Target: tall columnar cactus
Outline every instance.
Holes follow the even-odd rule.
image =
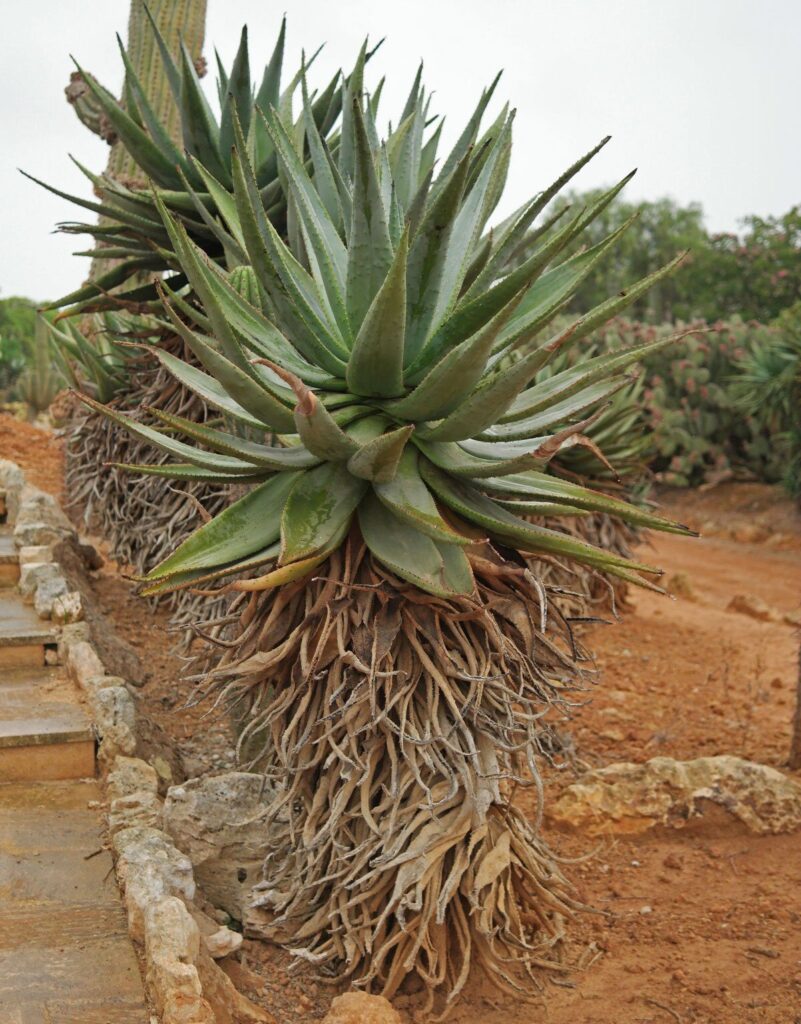
[[[505,799],[502,779],[536,786],[550,718],[576,684],[576,648],[562,619],[550,615],[547,591],[526,566],[524,552],[578,562],[645,586],[658,571],[529,521],[596,510],[658,529],[683,531],[652,513],[548,474],[550,460],[572,447],[588,445],[585,431],[639,358],[670,343],[667,338],[579,363],[540,381],[536,375],[561,349],[577,343],[673,269],[676,261],[555,332],[554,319],[589,271],[610,251],[625,227],[570,259],[563,253],[621,189],[629,176],[589,208],[574,211],[513,270],[508,259],[552,197],[597,152],[597,148],[499,225],[488,226],[502,193],[511,152],[512,119],[506,109],[482,132],[490,88],[449,154],[438,159],[439,127],[431,126],[427,96],[418,78],[394,130],[382,141],[375,120],[375,99],[349,85],[337,139],[321,139],[307,94],[297,126],[275,107],[259,113],[289,194],[285,237],[267,220],[245,130],[234,121],[233,191],[241,244],[258,282],[258,302],[247,300],[162,201],[157,202],[171,248],[198,302],[191,305],[165,283],[163,309],[199,365],[160,352],[164,367],[218,410],[222,422],[212,427],[156,410],[158,430],[86,401],[171,457],[169,465],[132,467],[184,481],[233,482],[246,494],[182,543],[147,576],[148,593],[226,587],[244,603],[239,628],[202,684],[227,696],[242,714],[240,751],[274,783],[270,853],[248,929],[284,943],[314,963],[393,994],[410,973],[447,1008],[476,963],[512,992],[536,985],[536,972],[557,962],[564,918],[576,906],[536,827]]]
[[[127,58],[130,76],[135,79],[166,136],[176,142],[180,142],[181,128],[180,113],[168,79],[166,67],[160,48],[162,39],[169,53],[177,57],[184,47],[192,63],[201,68],[207,0],[150,0],[146,7],[145,0],[132,0],[129,14],[127,48]],[[72,73],[65,95],[83,124],[109,142],[111,149],[105,173],[107,177],[130,189],[146,185],[146,177],[139,162],[122,141],[113,123],[105,112],[84,72],[78,70]],[[133,82],[126,76],[121,103],[130,110],[135,108],[137,103]],[[114,265],[99,255],[93,259],[90,280],[97,279]],[[107,228],[114,222],[101,213],[98,226]]]
[[[170,54],[178,58],[184,45],[195,67],[201,70],[207,5],[206,0],[150,0],[145,7],[145,0],[132,0],[129,16],[126,50],[130,64],[159,124],[171,140],[181,142],[181,124],[179,110],[172,92],[157,38],[150,25],[150,18],[157,28]],[[145,184],[145,176],[139,163],[120,141],[118,135],[81,71],[75,71],[65,92],[78,117],[89,129],[105,138],[112,146],[105,174],[117,180]],[[122,103],[131,102],[130,82],[125,84]]]

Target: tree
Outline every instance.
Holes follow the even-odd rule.
[[[742,219],[740,232],[709,234],[704,225],[703,208],[697,203],[681,206],[669,198],[633,203],[615,197],[587,231],[587,244],[596,245],[636,215],[611,254],[605,255],[587,276],[568,307],[572,312],[594,303],[609,290],[621,290],[640,277],[657,269],[677,250],[689,250],[689,258],[680,272],[634,303],[632,317],[653,323],[700,318],[712,322],[736,317],[767,323],[801,298],[801,207],[797,206],[780,216],[764,218],[752,214]],[[573,212],[598,202],[605,193],[604,188],[585,192],[572,192],[551,206],[551,215],[560,214],[568,204]],[[560,219],[550,231],[558,232],[566,222]]]
[[[0,389],[7,389],[25,366],[27,346],[34,337],[36,310],[35,302],[18,296],[0,300]]]
[[[782,216],[764,218],[752,214],[741,220],[743,230],[740,234],[730,233],[712,235],[695,255],[688,281],[692,286],[695,298],[695,313],[709,320],[726,318],[736,314],[747,320],[770,321],[801,298],[801,207],[796,206]]]
[[[606,254],[595,266],[576,291],[568,308],[570,312],[593,307],[610,293],[622,291],[633,282],[655,271],[681,250],[697,251],[707,244],[702,207],[695,203],[683,208],[669,198],[635,203],[615,198],[592,223],[582,237],[582,245],[595,246],[636,215],[637,219],[618,241],[611,254]],[[687,267],[663,281],[633,304],[631,315],[633,319],[655,322],[688,318],[693,310]],[[573,213],[597,203],[607,190],[598,189],[585,192],[572,191],[551,206],[550,214],[556,215],[569,205]],[[564,226],[563,218],[551,229],[555,233]],[[567,248],[569,254],[579,251],[578,242]]]

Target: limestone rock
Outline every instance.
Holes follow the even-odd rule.
[[[99,736],[102,742],[101,753],[109,765],[120,754],[132,756],[136,748],[135,724],[136,716],[135,707],[130,694],[123,686],[111,686],[97,690],[89,695],[91,708]]]
[[[162,831],[149,827],[129,827],[113,835],[112,844],[115,852],[117,876],[124,894],[131,936],[138,941],[144,941],[144,913],[148,905],[164,896],[176,896],[189,901],[195,897],[195,887],[191,863],[187,857],[179,852]]]
[[[19,494],[19,504],[15,520],[14,537],[17,546],[46,545],[55,543],[73,535],[75,531],[54,497],[30,485],[26,485]]]
[[[179,898],[166,896],[153,901],[145,910],[145,951],[147,966],[147,981],[163,1024],[217,1024],[214,1012],[203,996],[201,984],[195,962],[199,954],[199,935],[197,926]]]
[[[203,945],[210,956],[214,959],[220,959],[231,954],[241,947],[243,940],[242,934],[223,925],[212,933],[203,937]]]
[[[87,689],[88,682],[93,678],[106,675],[105,668],[94,648],[89,642],[79,640],[68,645],[65,661],[70,678],[83,690]]]
[[[17,517],[19,504],[19,497],[25,485],[25,480],[23,472],[17,464],[7,459],[0,459],[0,493],[4,493],[8,521],[13,523]]]
[[[114,759],[112,767],[107,779],[107,792],[111,801],[142,791],[158,793],[158,777],[154,768],[142,759],[123,756],[119,756]]]
[[[371,995],[360,991],[350,991],[334,998],[328,1013],[321,1024],[402,1024],[401,1017],[388,1000],[382,996]]]
[[[618,763],[587,773],[565,789],[547,810],[550,821],[558,827],[584,830],[592,835],[645,832],[657,826],[682,827],[695,817],[700,825],[711,804],[716,806],[757,834],[773,834],[793,831],[801,827],[801,785],[772,768],[727,755],[684,761],[663,757],[654,758],[644,764]]]
[[[88,624],[84,621],[76,623],[68,624],[61,627],[58,645],[58,658],[60,664],[66,664],[68,653],[72,647],[80,643],[85,643],[89,644],[90,636],[90,630]]]
[[[69,588],[58,564],[51,561],[49,562],[27,562],[20,567],[19,591],[24,601],[29,604],[33,603],[37,590],[44,585],[56,589],[58,593],[66,593]]]
[[[273,1015],[257,1006],[237,989],[229,977],[202,948],[195,964],[201,981],[204,996],[213,1008],[217,1024],[279,1024]]]
[[[23,546],[18,551],[18,558],[20,566],[24,566],[33,563],[50,563],[54,561],[53,555],[54,549],[54,545]]]
[[[70,591],[55,598],[52,603],[50,615],[52,621],[60,625],[80,622],[84,617],[84,611],[82,597],[80,591]],[[37,602],[39,596],[37,591]]]
[[[216,776],[193,780],[168,790],[164,810],[164,827],[179,848],[188,855],[194,866],[198,885],[212,904],[225,910],[237,920],[242,920],[251,890],[258,880],[269,842],[269,829],[265,822],[273,792],[262,776],[241,772],[231,772]]]
[[[132,827],[141,827],[160,828],[162,821],[162,802],[156,793],[148,790],[143,790],[116,798],[111,801],[108,818],[109,832],[113,835],[120,830]]]
[[[760,596],[739,594],[733,597],[727,606],[727,610],[739,613],[762,622],[776,622],[782,619],[781,613],[769,605]]]
[[[36,613],[41,619],[51,619],[56,601],[67,596],[69,592],[69,586],[67,582],[61,575],[41,582],[36,589],[33,602]]]

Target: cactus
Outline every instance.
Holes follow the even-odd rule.
[[[65,382],[53,353],[48,328],[48,324],[43,315],[39,314],[36,319],[34,334],[26,346],[26,365],[19,377],[16,384],[17,393],[34,415],[45,411]]]
[[[132,66],[161,125],[171,139],[179,142],[180,132],[179,113],[170,89],[163,62],[159,56],[157,38],[148,26],[144,0],[133,0],[129,15],[127,53]],[[154,22],[172,54],[179,54],[181,42],[185,45],[199,73],[204,73],[205,67],[201,53],[205,34],[206,0],[150,0],[147,6]],[[79,119],[88,129],[107,141],[112,148],[106,172],[117,180],[144,182],[141,169],[124,147],[116,147],[117,134],[80,71],[74,71],[64,93]]]
[[[202,67],[201,53],[205,34],[206,0],[149,0],[146,11],[144,0],[132,0],[129,16],[127,52],[129,61],[162,128],[173,141],[180,141],[180,115],[169,85],[164,63],[159,53],[157,37],[148,24],[148,11],[172,54],[179,54],[182,42],[198,69]],[[105,174],[128,187],[146,184],[146,179],[140,166],[124,145],[118,143],[117,133],[85,79],[82,71],[72,73],[65,95],[83,124],[108,142],[112,146]],[[114,265],[111,261],[94,257],[89,278],[94,280]],[[122,103],[127,106],[127,91],[124,85]]]

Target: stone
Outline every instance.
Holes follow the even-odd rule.
[[[34,610],[41,619],[51,619],[56,600],[67,595],[69,591],[67,582],[62,576],[44,581],[38,585],[34,597]]]
[[[147,981],[163,1024],[216,1024],[214,1012],[203,996],[201,984],[195,962],[199,954],[199,935],[197,926],[181,900],[175,897],[166,896],[153,901],[146,909],[144,922]]]
[[[52,562],[27,562],[20,565],[19,591],[24,601],[29,604],[33,603],[37,589],[44,584],[56,584],[59,580],[62,585],[61,593],[66,593],[69,588],[58,563]]]
[[[136,749],[135,723],[136,717],[135,705],[128,690],[122,686],[107,686],[90,694],[90,704],[98,733],[102,742],[100,753],[107,764],[112,764],[117,754],[133,755]]]
[[[23,472],[17,464],[9,460],[0,458],[0,490],[5,496],[6,513],[9,522],[13,523],[17,517],[19,505],[19,497],[25,485],[25,480]]]
[[[18,510],[15,518],[14,537],[17,547],[53,544],[73,535],[75,531],[53,496],[27,484],[20,493]]]
[[[134,939],[140,942],[144,941],[144,914],[148,905],[163,896],[175,896],[188,901],[193,899],[196,892],[191,863],[187,857],[179,852],[163,831],[150,827],[130,827],[117,832],[111,840],[115,854],[117,876],[123,891],[128,917],[129,932]]]
[[[262,776],[241,772],[232,772],[191,781],[167,790],[164,812],[164,829],[193,863],[198,884],[211,904],[224,909],[235,919],[242,920],[253,887],[259,880],[270,837],[266,817],[274,792]]]
[[[746,543],[755,544],[763,542],[770,536],[770,532],[768,528],[763,525],[756,523],[747,523],[735,527],[731,532],[732,538],[739,543]]]
[[[688,600],[694,600],[696,595],[690,578],[688,574],[684,572],[678,572],[668,577],[666,584],[666,588],[670,594]]]
[[[66,653],[65,662],[69,676],[82,690],[86,690],[88,682],[93,678],[106,675],[105,668],[94,648],[89,642],[80,640],[69,645]]]
[[[52,602],[50,616],[51,620],[57,624],[62,625],[81,621],[84,617],[82,594],[78,591],[70,591],[58,597]]]
[[[109,833],[113,835],[123,829],[134,827],[141,827],[160,828],[162,824],[162,802],[156,793],[147,790],[143,790],[119,797],[111,801],[108,818]]]
[[[93,544],[83,539],[77,540],[77,548],[87,569],[91,571],[99,570],[105,563],[103,556],[99,553]]]
[[[328,1013],[321,1024],[402,1024],[401,1017],[386,998],[359,991],[350,991],[334,998]]]
[[[66,625],[61,628],[58,643],[58,653],[59,663],[66,665],[68,653],[71,647],[79,643],[89,643],[90,637],[90,630],[87,622],[84,621]]]
[[[243,942],[243,935],[225,926],[221,926],[215,931],[208,935],[203,935],[203,946],[213,959],[220,959],[231,954],[240,948]]]
[[[163,756],[157,755],[152,760],[153,766],[158,775],[160,780],[168,786],[174,782],[174,774],[170,764]]]
[[[232,981],[210,956],[201,949],[196,965],[202,987],[204,997],[213,1008],[217,1024],[278,1024],[275,1017],[267,1011],[257,1006],[236,988]]]
[[[782,618],[785,624],[796,628],[801,628],[801,611],[785,613]]]
[[[737,821],[756,834],[786,833],[801,828],[801,785],[773,768],[728,755],[684,761],[663,757],[654,758],[644,764],[617,763],[589,772],[564,789],[547,811],[549,820],[557,827],[583,830],[591,835],[643,833],[658,826],[682,828],[693,818],[695,826],[703,826],[705,817],[714,826],[719,816],[709,812],[712,807],[720,808],[730,820]]]
[[[25,546],[18,549],[18,559],[21,566],[33,563],[49,563],[54,561],[53,555],[54,545],[40,545],[36,546]]]
[[[735,612],[763,622],[776,622],[782,619],[781,613],[767,604],[764,600],[754,595],[748,595],[738,594],[733,597],[727,606],[727,610]]]
[[[158,793],[158,776],[154,768],[145,761],[139,758],[123,756],[117,756],[114,760],[107,779],[107,792],[110,802],[140,792]]]

